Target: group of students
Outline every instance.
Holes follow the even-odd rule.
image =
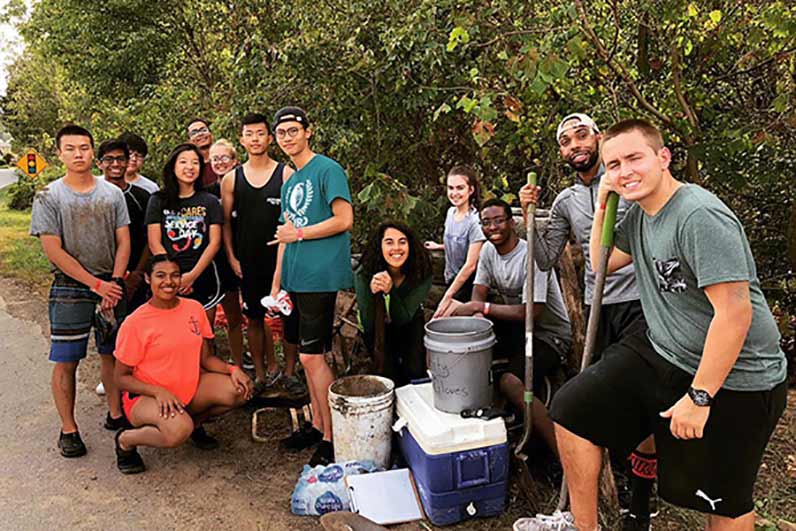
[[[85,352],[91,326],[115,307],[118,321],[127,313],[122,304],[139,307],[122,322],[115,345],[110,334],[96,336],[101,358],[109,406],[106,427],[115,430],[118,467],[128,473],[144,470],[136,446],[175,446],[190,437],[203,448],[217,444],[201,427],[202,421],[238,405],[282,377],[297,394],[304,391],[295,375],[296,357],[304,366],[314,419],[281,443],[292,451],[317,446],[309,464],[326,464],[334,459],[327,393],[334,374],[322,355],[331,349],[336,292],[355,287],[365,341],[374,353],[374,370],[401,385],[425,375],[424,306],[433,280],[429,250],[444,249],[446,290],[433,316],[474,315],[492,320],[498,340],[496,351],[509,359],[509,370],[499,381],[500,390],[519,413],[523,400],[527,245],[534,245],[534,396],[540,396],[545,378],[560,366],[572,344],[571,327],[554,268],[570,236],[586,256],[586,311],[592,294],[607,193],[620,194],[616,245],[609,262],[595,362],[556,393],[549,412],[535,397],[533,426],[563,463],[573,511],[520,519],[514,529],[597,529],[597,483],[603,446],[630,460],[632,492],[624,529],[649,529],[650,495],[660,461],[659,492],[666,500],[710,514],[708,529],[753,529],[752,490],[764,449],[785,404],[785,363],[776,326],[761,291],[748,243],[737,217],[709,191],[675,180],[669,171],[671,156],[656,128],[643,120],[626,120],[602,132],[584,113],[565,116],[555,132],[561,156],[576,173],[575,183],[555,197],[547,226],[531,243],[519,238],[510,205],[496,198],[481,204],[478,180],[472,168],[457,165],[448,172],[444,243],[422,242],[406,224],[389,220],[372,229],[357,270],[351,269],[350,236],[353,214],[347,175],[338,163],[309,149],[312,130],[305,111],[289,106],[278,111],[270,124],[264,115],[250,114],[242,120],[240,142],[249,157],[241,166],[230,143],[213,141],[209,122],[194,119],[187,128],[191,142],[175,147],[163,172],[164,189],[147,198],[136,189],[135,161],[144,160],[135,140],[103,142],[96,157],[107,182],[92,177],[93,141],[87,130],[69,125],[55,137],[67,174],[44,189],[35,199],[30,233],[39,237],[56,274],[50,296],[54,398],[63,423],[58,445],[67,458],[86,453],[74,419],[74,372]],[[267,295],[283,301],[285,376],[280,375],[260,299]],[[213,356],[213,311],[220,302],[228,317],[233,365]],[[242,349],[239,284],[255,372],[254,383],[241,369]],[[541,188],[527,185],[518,192],[523,209],[539,200]],[[272,160],[267,152],[273,137],[296,169]]]
[[[56,146],[67,173],[35,195],[30,234],[38,236],[55,273],[49,300],[53,394],[62,425],[57,446],[64,457],[78,457],[87,453],[74,417],[76,368],[86,353],[91,328],[102,360],[101,377],[109,408],[104,427],[115,432],[117,465],[126,474],[145,470],[137,446],[171,447],[190,439],[200,448],[214,449],[219,443],[203,429],[202,422],[242,403],[281,381],[291,397],[307,396],[307,389],[296,374],[296,360],[301,359],[313,408],[313,423],[281,442],[288,451],[318,446],[309,463],[328,464],[334,457],[327,392],[334,376],[323,355],[331,349],[336,292],[353,286],[349,232],[354,221],[348,179],[340,164],[310,150],[311,126],[306,114],[300,107],[284,107],[270,120],[262,114],[246,114],[240,126],[240,142],[249,156],[240,166],[233,145],[225,141],[214,142],[208,121],[199,119],[189,122],[186,142],[173,149],[163,170],[162,189],[138,174],[147,150],[142,138],[130,134],[99,144],[95,161],[104,176],[94,177],[94,139],[86,129],[70,124],[57,132]],[[277,302],[273,311],[284,319],[285,372],[280,371],[262,299],[269,297]],[[213,325],[218,304],[224,307],[229,329],[232,364],[214,356]],[[242,368],[243,352],[241,300],[255,376],[253,382]],[[268,155],[274,137],[295,168],[278,163]]]

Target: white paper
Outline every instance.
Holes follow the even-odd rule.
[[[420,520],[423,516],[411,479],[409,469],[396,469],[382,472],[345,476],[352,504],[352,510],[380,525],[385,525]]]

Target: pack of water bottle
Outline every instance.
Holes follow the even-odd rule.
[[[365,460],[331,464],[326,466],[318,465],[313,468],[305,465],[291,497],[291,510],[293,514],[302,515],[319,516],[331,512],[350,510],[350,501],[345,482],[345,476],[375,472],[381,470],[373,461]]]

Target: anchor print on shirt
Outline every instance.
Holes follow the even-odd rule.
[[[716,504],[724,500],[722,498],[712,499],[705,493],[700,489],[695,492],[696,496],[701,498],[707,501],[711,505],[711,510],[715,512],[716,508]]]
[[[657,274],[658,288],[661,293],[680,293],[686,290],[687,285],[682,276],[680,263],[678,259],[674,258],[667,260],[660,260],[653,258]]]

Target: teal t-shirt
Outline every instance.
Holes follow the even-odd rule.
[[[654,348],[662,357],[691,374],[695,374],[701,360],[708,329],[714,314],[713,307],[703,290],[708,286],[725,282],[748,281],[753,312],[752,323],[738,358],[722,387],[737,391],[755,391],[770,390],[786,378],[786,360],[781,348],[779,331],[761,290],[753,257],[743,227],[733,212],[713,194],[696,185],[689,184],[680,187],[661,210],[653,216],[647,215],[637,204],[633,204],[616,230],[616,247],[632,255],[644,313],[649,326],[648,334]]]
[[[350,245],[350,233],[346,231],[326,238],[298,241],[286,245],[281,276],[282,288],[290,292],[330,292],[353,287]],[[337,198],[352,202],[346,173],[338,163],[327,157],[316,154],[304,167],[295,172],[283,186],[281,191],[282,221],[286,212],[297,228],[305,227],[319,223],[333,216],[332,203]]]

